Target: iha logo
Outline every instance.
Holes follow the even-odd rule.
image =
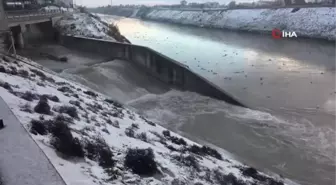
[[[278,29],[273,29],[272,32],[272,36],[274,39],[289,38],[296,37],[297,39],[297,34],[293,31],[294,32],[288,31],[284,31],[284,30],[282,31]]]

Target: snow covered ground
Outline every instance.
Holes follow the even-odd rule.
[[[0,94],[26,129],[30,132],[33,138],[43,150],[64,179],[68,185],[120,184],[153,185],[169,184],[176,185],[226,184],[239,185],[251,184],[274,185],[292,184],[280,177],[271,177],[254,169],[240,163],[226,155],[206,146],[202,146],[168,130],[134,112],[130,109],[100,94],[80,85],[61,78],[56,74],[45,69],[34,62],[24,58],[16,59],[9,57],[1,57],[0,62]]]
[[[296,11],[294,8],[284,8],[280,9],[244,9],[238,10],[216,11],[207,12],[197,11],[160,10],[152,9],[143,17],[152,20],[163,21],[205,27],[223,28],[237,30],[264,32],[269,32],[275,28],[288,31],[295,31],[298,36],[314,38],[319,38],[332,40],[336,40],[336,8],[302,8]]]
[[[41,10],[47,11],[52,10],[61,10],[61,8],[56,6],[46,6],[40,9]]]
[[[62,18],[56,22],[55,26],[62,34],[76,36],[82,36],[92,38],[108,40],[112,41],[116,41],[116,38],[111,37],[108,33],[109,29],[107,25],[101,22],[88,14],[84,13],[77,13],[75,14],[67,15]]]

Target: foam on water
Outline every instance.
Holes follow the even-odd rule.
[[[192,119],[197,115],[217,113],[221,113],[226,118],[238,120],[238,123],[247,125],[253,129],[258,130],[258,129],[266,131],[268,134],[267,138],[273,138],[278,145],[291,145],[292,147],[303,148],[305,152],[306,157],[312,157],[322,163],[326,163],[335,164],[335,147],[334,143],[335,139],[335,130],[322,125],[313,124],[308,120],[304,118],[293,118],[289,120],[280,116],[276,116],[266,112],[233,106],[221,101],[202,96],[195,93],[172,90],[164,94],[160,95],[149,94],[128,102],[127,104],[136,108],[142,113],[149,117],[176,129],[178,130],[188,119]]]

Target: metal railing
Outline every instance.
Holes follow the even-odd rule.
[[[31,11],[23,10],[21,11],[7,11],[6,14],[9,24],[11,22],[21,22],[25,21],[41,19],[55,17],[63,14],[66,13],[60,10],[56,10],[40,11]]]

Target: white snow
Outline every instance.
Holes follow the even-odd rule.
[[[56,22],[56,27],[63,35],[79,36],[91,38],[101,39],[113,41],[116,41],[116,39],[108,35],[108,26],[104,24],[98,20],[92,17],[85,13],[74,13],[76,14],[67,15],[62,18]]]
[[[98,97],[94,98],[84,93],[87,88],[75,83],[64,79],[54,73],[39,69],[42,67],[27,59],[20,57],[20,59],[11,59],[10,62],[0,59],[0,67],[4,67],[7,71],[14,67],[18,70],[25,70],[29,72],[29,78],[24,78],[20,76],[0,72],[0,85],[7,81],[10,85],[14,92],[19,92],[23,93],[27,91],[41,95],[46,94],[54,95],[58,97],[60,101],[56,102],[48,101],[50,106],[53,107],[64,105],[70,105],[69,100],[80,101],[83,110],[77,108],[80,120],[74,119],[74,124],[70,125],[73,135],[81,140],[101,136],[107,143],[114,154],[114,158],[117,162],[116,166],[119,167],[120,174],[116,180],[108,181],[109,177],[102,168],[94,161],[89,160],[88,158],[72,160],[66,160],[57,155],[50,144],[50,135],[43,136],[31,134],[32,136],[46,154],[68,185],[92,185],[123,184],[152,185],[171,184],[174,179],[179,179],[184,181],[188,184],[193,184],[197,182],[204,184],[218,184],[213,175],[205,177],[211,172],[216,169],[225,174],[231,173],[238,178],[244,180],[246,184],[251,184],[254,180],[250,177],[243,176],[237,167],[245,166],[222,152],[223,161],[210,156],[200,156],[187,151],[180,153],[182,151],[173,152],[160,142],[163,136],[162,133],[166,129],[157,124],[153,126],[147,123],[147,120],[126,107],[118,108],[104,101],[106,97],[98,93]],[[141,177],[124,168],[123,164],[127,149],[132,148],[153,148],[155,158],[163,175],[159,178],[149,177]],[[0,86],[0,94],[26,129],[30,131],[30,121],[33,119],[38,119],[41,115],[37,113],[28,113],[20,110],[22,106],[29,104],[33,108],[39,100],[27,101]],[[197,158],[201,170],[198,172],[191,167],[180,163],[173,159],[173,155],[191,155]],[[103,107],[103,111],[112,113],[119,109],[125,116],[119,117],[115,117],[110,115],[104,116],[100,110],[97,114],[89,110],[87,103],[94,104],[98,104]],[[125,135],[125,129],[131,126],[134,122],[139,128],[135,130],[136,135],[145,132],[149,141],[145,142],[137,138],[132,138]],[[33,73],[31,69],[39,70],[56,81],[43,81],[39,76],[32,76]],[[64,86],[69,87],[80,97],[68,96],[56,89]],[[107,118],[113,122],[119,122],[120,129],[106,123]],[[182,138],[190,145],[197,144],[175,133],[171,133],[171,135]],[[167,139],[166,142],[177,149],[183,148],[183,146],[175,144]],[[44,119],[52,119],[53,116],[46,116],[45,114]],[[54,82],[65,82],[68,83],[63,85]],[[109,133],[102,131],[104,129],[108,130]],[[86,116],[86,115],[91,119],[90,123]],[[54,115],[58,114],[53,110]],[[42,82],[45,86],[40,86]]]
[[[294,13],[292,8],[283,8],[279,9],[246,9],[236,10],[201,12],[203,11],[190,11],[168,10],[161,10],[153,9],[144,17],[147,19],[162,21],[166,21],[176,23],[206,27],[224,28],[228,29],[239,30],[263,32],[269,32],[275,28],[288,31],[295,31],[298,37],[302,36],[306,37],[327,39],[332,40],[336,40],[336,8],[302,8],[295,12]]]
[[[60,10],[60,7],[54,6],[47,6],[40,9],[41,10],[47,11],[52,10]]]

